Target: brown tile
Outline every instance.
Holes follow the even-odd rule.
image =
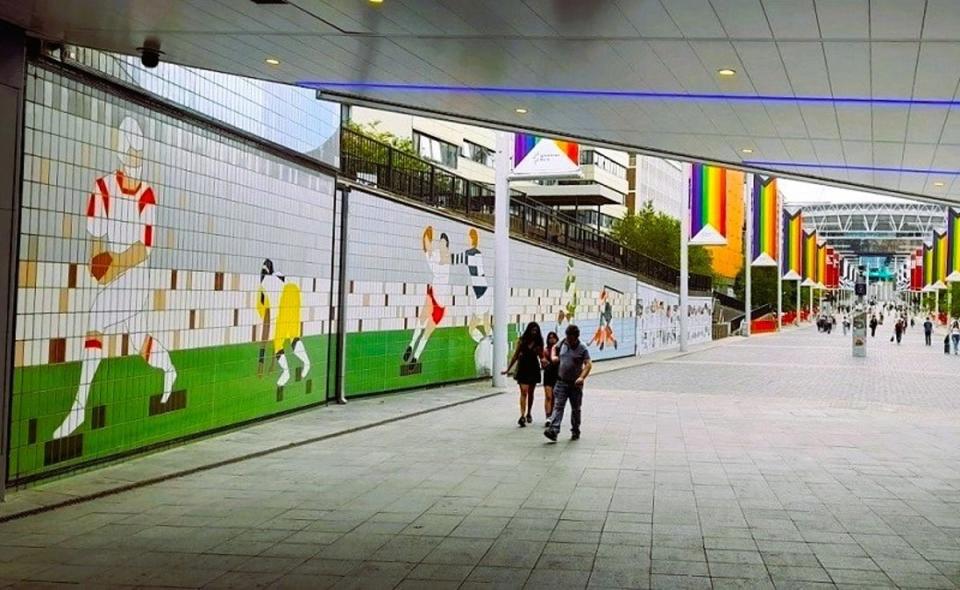
[[[25,360],[25,342],[19,340],[15,342],[14,349],[14,367],[20,367],[24,366]]]
[[[37,273],[37,266],[36,262],[30,261],[20,261],[19,266],[18,287],[25,288],[32,288],[36,287]]]
[[[69,312],[69,292],[70,292],[68,288],[63,288],[59,290],[58,309],[59,313],[64,314]]]
[[[178,390],[172,392],[166,403],[161,403],[162,394],[157,394],[150,396],[149,405],[149,415],[152,416],[186,408],[187,402],[187,398],[185,390]]]
[[[235,308],[234,310],[233,319],[233,326],[238,328],[239,324],[239,309]]]
[[[176,290],[177,288],[178,275],[178,271],[176,270],[171,270],[171,278],[170,289],[172,290]]]
[[[120,352],[121,356],[127,356],[129,353],[129,335],[124,333],[121,337],[121,348]]]
[[[216,272],[214,275],[214,291],[224,291],[224,272]]]
[[[68,288],[77,288],[78,265],[71,263],[68,267]]]
[[[189,310],[189,329],[195,329],[197,322],[197,315],[196,310]]]
[[[166,308],[166,291],[162,289],[154,290],[153,307],[155,311],[164,311]]]
[[[66,338],[52,338],[49,343],[49,355],[48,360],[49,364],[57,364],[65,362],[66,354]]]

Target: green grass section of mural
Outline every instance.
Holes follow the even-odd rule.
[[[186,391],[186,408],[150,416],[150,397],[162,392],[162,373],[148,367],[138,355],[102,361],[89,396],[84,424],[75,432],[83,434],[83,454],[77,458],[45,465],[45,446],[71,407],[80,377],[80,362],[22,368],[15,370],[9,474],[14,480],[111,456],[323,401],[327,391],[327,336],[314,336],[303,339],[313,366],[308,377],[312,382],[311,393],[306,394],[306,380],[297,382],[292,378],[284,389],[283,399],[278,402],[276,382],[281,370],[274,362],[273,370],[268,349],[265,376],[258,377],[259,344],[251,343],[171,352],[171,358],[179,374],[174,389]],[[345,393],[352,397],[477,378],[474,354],[477,346],[464,327],[436,329],[425,348],[419,372],[402,375],[403,355],[412,335],[411,330],[348,334]],[[93,408],[106,405],[106,424],[94,429]],[[292,376],[301,363],[291,354],[287,354]],[[31,419],[36,419],[36,442],[29,442]]]
[[[171,358],[179,374],[174,389],[186,391],[186,408],[149,416],[150,396],[162,392],[162,373],[149,368],[139,356],[108,359],[101,363],[88,399],[85,423],[75,432],[83,433],[83,453],[81,457],[45,466],[44,446],[71,407],[80,377],[81,364],[77,362],[17,369],[15,373],[9,478],[14,479],[89,461],[288,410],[324,400],[327,386],[327,336],[314,336],[303,339],[313,366],[306,379],[296,382],[293,377],[300,363],[291,353],[287,355],[291,373],[290,382],[285,386],[282,400],[278,401],[276,382],[280,374],[278,365],[258,378],[259,344],[252,343],[171,352]],[[93,429],[93,407],[106,405],[105,427]],[[28,443],[30,419],[36,419],[36,443]],[[271,363],[269,348],[265,365],[268,370]],[[311,393],[306,393],[307,379],[311,380]]]
[[[409,344],[413,330],[386,331],[350,334],[346,342],[347,366],[344,384],[346,395],[355,396],[477,378],[477,372],[474,355],[477,345],[465,327],[439,328],[433,333],[422,354],[420,372],[403,376],[401,372],[403,354]]]

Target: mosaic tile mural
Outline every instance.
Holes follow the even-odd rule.
[[[10,479],[17,480],[325,400],[327,388],[327,355],[331,313],[334,178],[290,163],[207,128],[198,127],[38,67],[30,67],[25,108],[23,203],[20,243],[10,464]]]
[[[638,282],[636,286],[636,316],[637,354],[640,355],[679,347],[679,324],[680,314],[678,294]],[[713,298],[691,296],[689,300],[688,318],[688,344],[697,344],[711,341],[712,337]]]
[[[347,339],[345,387],[351,396],[489,376],[492,366],[492,292],[495,267],[492,232],[354,189],[350,196],[348,260]],[[562,331],[571,321],[578,324],[595,360],[636,354],[635,294],[636,282],[632,277],[513,239],[511,243],[510,338],[511,342],[529,321],[538,321],[545,331]]]

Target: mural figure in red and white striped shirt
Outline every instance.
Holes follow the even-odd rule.
[[[141,356],[150,366],[164,373],[162,404],[170,397],[177,374],[166,348],[147,331],[138,320],[142,311],[147,308],[151,293],[147,263],[154,243],[157,200],[153,188],[141,179],[144,139],[140,124],[130,116],[122,120],[118,130],[118,155],[120,167],[115,171],[97,179],[86,206],[87,231],[91,238],[90,274],[100,286],[89,312],[87,332],[84,341],[80,382],[72,407],[52,437],[56,439],[70,435],[84,422],[86,405],[91,386],[104,353],[104,336],[128,333],[130,349]]]

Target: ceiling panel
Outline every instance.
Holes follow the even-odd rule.
[[[869,18],[869,0],[816,0],[815,4],[820,31],[823,39],[868,40],[870,35]]]
[[[823,163],[823,167],[787,169],[798,174],[838,182],[873,182],[883,191],[931,189],[909,172],[851,172],[842,166],[900,166],[960,170],[960,121],[947,104],[882,106],[869,101],[878,97],[954,99],[960,79],[960,2],[953,0],[541,0],[387,0],[378,6],[362,0],[290,0],[290,5],[257,5],[249,0],[98,0],[97,18],[90,19],[90,0],[0,0],[0,17],[27,27],[37,36],[131,54],[149,34],[160,37],[167,61],[286,82],[437,84],[456,87],[447,91],[327,86],[327,91],[350,100],[385,102],[452,118],[527,128],[586,141],[645,148],[734,165],[742,160]],[[669,94],[612,98],[589,92],[609,90]],[[587,95],[563,96],[534,92],[548,88],[587,91]],[[718,77],[718,68],[735,68],[733,78]],[[477,93],[475,86],[499,87],[503,92]],[[281,59],[281,66],[266,67],[265,57]],[[530,111],[523,117],[513,111],[521,104]]]
[[[775,37],[779,40],[790,40],[819,39],[819,30],[812,0],[763,0],[766,14]]]

